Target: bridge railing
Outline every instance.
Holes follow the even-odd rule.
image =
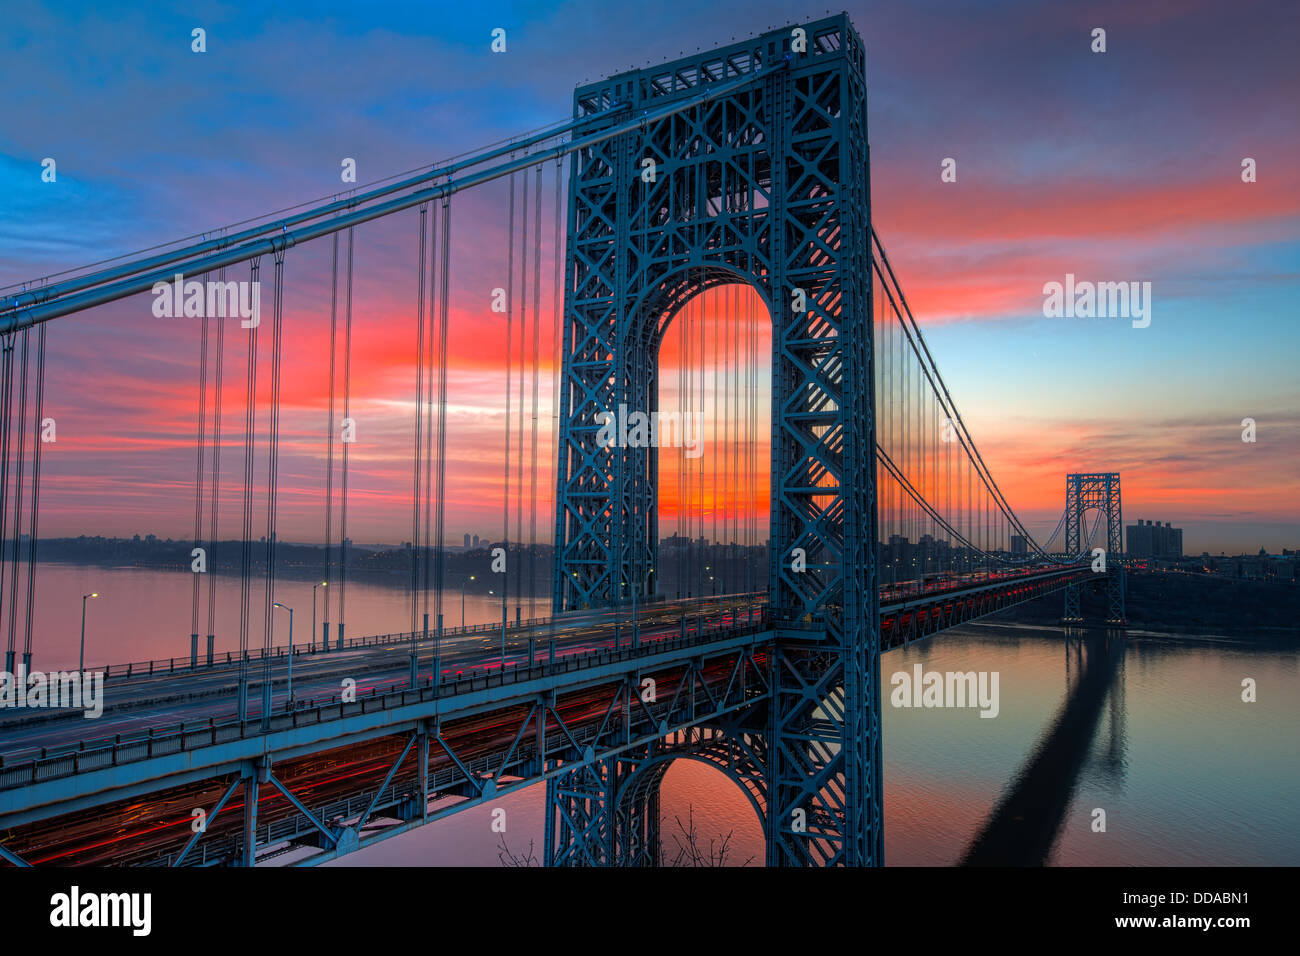
[[[238,664],[240,655],[237,651],[214,652],[213,665],[206,664],[206,653],[200,652],[197,667],[191,667],[191,657],[187,656],[103,665],[104,679],[154,676]],[[348,650],[392,643],[408,643],[414,640],[424,640],[424,631],[372,635],[344,639],[343,650]],[[443,629],[442,639],[480,633],[501,632],[500,622]],[[247,662],[260,662],[269,656],[275,659],[284,659],[287,655],[289,644],[273,645],[269,652],[264,647],[246,651],[243,656]],[[322,649],[318,641],[311,644],[304,640],[293,644],[294,658],[338,652],[340,648],[332,640],[328,649]],[[548,616],[508,622],[507,630],[545,626],[552,620]],[[433,640],[437,635],[431,629],[428,639]]]
[[[381,692],[378,687],[352,701],[344,701],[341,694],[297,701],[293,710],[271,715],[268,720],[209,719],[198,727],[184,723],[161,729],[149,729],[144,736],[124,740],[122,735],[98,741],[84,741],[66,752],[42,748],[38,757],[7,765],[0,756],[0,789],[9,789],[166,755],[195,750],[227,742],[455,696],[602,665],[662,654],[673,650],[712,643],[721,639],[760,633],[770,629],[770,621],[764,612],[752,624],[702,626],[695,634],[644,642],[637,646],[573,652],[530,666],[517,661],[500,669],[442,679],[435,684],[433,676],[413,689],[406,680],[397,681],[405,686]]]
[[[239,663],[239,651],[215,652],[211,666],[206,661],[206,653],[200,652],[197,666],[192,668],[190,655],[105,665],[102,670],[105,680],[164,675],[216,667],[234,666]],[[402,632],[343,639],[343,651],[393,643],[406,643],[426,639],[423,630],[415,632]],[[469,635],[501,632],[501,623],[495,622],[467,625],[442,629],[441,640]],[[543,616],[507,622],[507,632],[549,626],[554,620],[557,625],[569,623],[565,617]],[[326,649],[314,640],[293,643],[294,658],[335,653],[341,649],[332,640]],[[269,652],[264,648],[250,649],[242,656],[250,663],[264,661],[267,655],[279,661],[287,656],[289,644],[272,646]],[[740,594],[703,597],[695,600],[704,605],[751,595]],[[645,602],[646,609],[653,607],[662,600]],[[427,639],[434,640],[438,635],[431,629]]]

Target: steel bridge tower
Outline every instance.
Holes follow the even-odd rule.
[[[629,109],[633,115],[746,76],[752,83],[574,154],[569,186],[554,589],[556,608],[610,607],[656,596],[657,454],[653,448],[603,447],[596,439],[606,412],[656,410],[658,353],[669,322],[690,299],[713,286],[748,282],[767,305],[773,321],[771,501],[768,600],[776,642],[772,704],[728,730],[747,752],[738,778],[761,781],[769,866],[876,865],[882,861],[880,708],[868,142],[863,45],[847,17],[840,14],[650,68],[620,74],[575,90],[575,117]],[[548,781],[547,863],[626,864],[627,825],[640,831],[639,846],[655,843],[657,796],[646,795],[637,773],[662,745],[657,743],[555,775]],[[794,548],[806,554],[806,570],[792,570]]]
[[[1079,555],[1083,546],[1082,537],[1085,512],[1094,509],[1099,511],[1106,524],[1105,558],[1106,562],[1107,624],[1124,625],[1126,621],[1125,594],[1126,583],[1125,576],[1120,478],[1119,473],[1077,473],[1066,475],[1065,546],[1067,556]],[[1080,597],[1081,584],[1070,584],[1065,588],[1063,621],[1070,623],[1081,622]]]

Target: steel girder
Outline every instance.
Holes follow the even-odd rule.
[[[685,302],[713,285],[751,283],[774,317],[769,601],[777,621],[814,622],[820,629],[776,648],[776,700],[768,722],[770,813],[768,860],[771,865],[876,864],[882,861],[879,686],[868,156],[863,46],[846,15],[801,26],[807,49],[793,48],[794,26],[663,66],[621,74],[575,91],[576,118],[630,103],[634,111],[699,92],[699,87],[751,73],[753,85],[575,154],[570,176],[556,527],[555,604],[565,609],[611,605],[655,595],[657,457],[652,448],[604,447],[596,439],[607,413],[656,410],[655,366],[665,328]],[[794,572],[789,557],[795,547],[805,551],[806,571]],[[641,176],[645,159],[654,161],[654,178]],[[610,786],[608,774],[583,797]]]
[[[1095,508],[1103,514],[1106,525],[1106,567],[1107,613],[1106,624],[1122,625],[1126,623],[1125,593],[1126,589],[1120,479],[1119,473],[1075,473],[1066,475],[1065,551],[1067,559],[1078,555],[1083,547],[1082,536],[1085,512]],[[1083,621],[1080,605],[1081,584],[1071,584],[1064,592],[1063,621],[1070,623]]]

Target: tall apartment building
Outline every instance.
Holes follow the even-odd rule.
[[[1172,528],[1172,523],[1167,522],[1162,525],[1158,522],[1146,521],[1139,519],[1136,525],[1129,525],[1126,529],[1126,551],[1128,556],[1136,558],[1169,559],[1182,557],[1183,551],[1182,528]]]

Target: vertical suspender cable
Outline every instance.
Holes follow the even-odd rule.
[[[6,573],[6,559],[8,539],[8,489],[13,373],[14,334],[4,337],[2,362],[4,367],[0,372],[0,623],[3,619]],[[14,647],[6,646],[5,672],[14,673]]]
[[[532,385],[531,408],[531,446],[529,508],[530,523],[529,542],[529,592],[530,618],[536,618],[536,553],[538,468],[538,426],[540,313],[542,189],[542,165],[536,166],[535,181],[534,244]]]
[[[751,325],[753,381],[751,391],[754,449],[752,457],[752,485],[756,495],[759,488],[759,475],[765,471],[771,471],[772,443],[771,427],[763,431],[762,424],[765,411],[770,418],[770,402],[763,404],[763,393],[759,386],[759,372],[766,367],[769,378],[776,373],[773,357],[773,345],[776,334],[765,310],[761,310],[757,318],[759,325],[755,328],[754,299],[751,295],[751,307],[746,316]],[[772,498],[775,493],[775,474],[768,477],[767,505],[753,515],[753,542],[756,549],[763,548],[758,552],[761,556],[770,545],[762,534],[770,520]],[[755,567],[751,590],[766,590],[767,561],[762,560]],[[766,460],[760,459],[758,438],[761,433],[768,437],[768,454]],[[762,339],[757,328],[766,328],[769,332],[766,354],[762,350]]]
[[[27,385],[29,358],[29,328],[22,331],[22,346],[19,394],[18,433],[14,490],[14,515],[10,575],[10,610],[7,640],[7,658],[13,659],[15,651],[17,621],[19,606],[18,595],[20,563],[20,544],[23,498],[26,437]]]
[[[724,529],[724,540],[726,551],[724,586],[725,593],[732,593],[735,588],[732,571],[734,562],[738,495],[740,484],[737,471],[739,448],[741,438],[739,428],[738,380],[739,372],[736,350],[739,343],[739,331],[736,316],[738,286],[731,284],[726,289],[727,310],[725,316],[726,325],[728,382],[727,389],[728,411],[728,426],[730,433],[727,493],[727,523]]]
[[[755,509],[753,460],[757,438],[752,412],[752,396],[754,384],[753,339],[753,327],[747,312],[747,296],[743,290],[737,297],[738,320],[742,323],[740,336],[743,343],[744,370],[740,398],[743,404],[742,416],[744,441],[742,460],[744,475],[742,483],[744,502],[742,517],[743,526],[741,540],[744,557],[744,565],[740,579],[747,594],[754,590],[751,578],[753,545],[752,533]]]
[[[421,480],[424,401],[423,391],[424,375],[425,286],[427,223],[428,203],[419,206],[419,237],[417,263],[418,280],[417,285],[416,378],[415,421],[413,448],[413,486],[410,548],[410,616],[412,641],[417,630],[418,594],[420,554]]]
[[[347,518],[349,462],[349,442],[344,441],[341,477],[341,507],[339,557],[339,616],[337,638],[337,646],[340,651],[344,647],[345,631],[345,611],[347,572]],[[347,267],[346,274],[344,354],[344,427],[354,427],[350,414],[350,380],[354,259],[354,227],[349,227],[348,234]]]
[[[521,551],[520,566],[515,573],[515,600],[516,620],[520,619],[522,588],[524,583],[522,545],[523,495],[525,411],[526,356],[528,297],[528,262],[529,180],[526,170],[522,175],[522,226],[519,243],[521,260],[520,283],[519,375],[518,392],[518,420],[516,478],[515,498],[516,532],[515,539]]]
[[[511,399],[513,328],[514,236],[515,174],[509,175],[509,194],[507,236],[507,282],[506,289],[507,333],[505,354],[506,362],[504,448],[503,513],[503,546],[505,559],[505,570],[502,577],[501,634],[503,664],[504,660],[508,610],[508,590],[511,566],[509,528],[510,482]]]
[[[678,499],[679,518],[682,528],[682,548],[678,556],[679,563],[677,570],[679,599],[685,599],[690,592],[692,536],[689,503],[692,492],[691,460],[683,454],[679,458],[679,466],[682,476],[682,491]],[[682,409],[684,422],[690,420],[694,428],[693,403],[690,375],[690,351],[692,332],[689,323],[689,303],[678,310],[671,321],[678,327],[679,343],[679,405]],[[696,434],[696,440],[703,440]]]
[[[710,576],[715,582],[720,570],[718,561],[719,511],[721,489],[719,480],[720,476],[721,460],[725,458],[725,430],[722,442],[718,442],[720,415],[720,384],[719,365],[722,359],[719,343],[718,295],[714,293],[707,296],[703,305],[707,308],[709,304],[707,300],[712,299],[712,313],[709,317],[712,333],[713,389],[711,399],[711,421],[715,445],[722,445],[721,454],[712,455],[710,506],[711,514],[711,541],[709,565],[712,569]],[[716,591],[716,583],[709,588]]]
[[[35,408],[33,423],[33,457],[32,494],[28,556],[27,588],[23,661],[23,667],[26,672],[31,673],[32,640],[35,599],[36,554],[38,534],[39,502],[42,449],[41,430],[43,417],[45,362],[46,324],[41,322],[38,333]]]
[[[686,565],[686,550],[681,546],[690,536],[685,533],[686,527],[682,521],[685,517],[686,489],[686,464],[690,459],[686,457],[685,441],[677,452],[677,553],[672,556],[677,565],[673,569],[673,576],[677,581],[677,600],[681,600],[682,593],[681,584]],[[682,434],[690,434],[697,441],[694,431],[686,432],[687,428],[693,428],[690,409],[686,403],[686,316],[680,312],[671,318],[677,334],[677,411],[681,411],[681,424]]]
[[[438,634],[443,631],[443,594],[445,579],[446,434],[447,430],[447,356],[449,284],[449,255],[451,236],[448,198],[444,198],[442,204],[442,233],[438,344],[436,364],[438,371],[438,436],[436,486],[437,505],[434,536],[435,558],[435,611]]]
[[[243,475],[241,544],[241,582],[239,648],[238,713],[241,722],[248,720],[248,662],[250,611],[253,482],[254,464],[257,340],[258,322],[249,327],[247,359]],[[253,287],[258,287],[261,258],[252,259],[250,270]]]
[[[556,467],[556,473],[550,487],[558,489],[561,457],[568,451],[561,446],[560,431],[560,394],[563,361],[561,355],[562,341],[563,301],[561,291],[562,264],[565,258],[565,251],[562,246],[561,226],[563,213],[561,205],[561,188],[563,159],[557,157],[555,168],[555,202],[553,286],[553,376],[554,380],[551,443],[552,454]],[[552,575],[560,562],[558,535],[552,543]],[[553,605],[550,610],[550,636],[552,655],[555,630],[555,616],[561,608]],[[560,505],[558,493],[552,509],[558,512]]]
[[[278,511],[278,465],[281,377],[283,298],[283,275],[284,249],[280,248],[274,255],[272,348],[271,346],[271,396],[268,447],[266,543],[266,579],[264,595],[264,621],[262,675],[262,719],[265,727],[271,715],[272,670]]]
[[[197,426],[196,431],[196,461],[195,484],[194,525],[193,541],[195,550],[203,547],[202,534],[204,475],[204,457],[206,437],[207,373],[207,360],[209,329],[209,317],[205,308],[201,324]],[[200,575],[192,572],[191,657],[191,667],[197,666],[200,606]]]
[[[424,486],[426,490],[423,519],[423,537],[425,550],[422,582],[423,598],[422,635],[427,641],[429,624],[429,599],[432,563],[428,551],[431,542],[437,540],[433,537],[431,509],[434,498],[427,491],[434,488],[432,466],[434,454],[433,430],[434,406],[433,371],[435,367],[435,339],[436,305],[438,301],[438,283],[447,279],[438,277],[440,260],[437,206],[431,205],[429,257],[429,294],[427,310],[424,365],[427,382],[425,392]],[[438,488],[435,499],[441,504],[444,497],[444,489]]]
[[[5,546],[7,542],[8,522],[7,498],[9,465],[9,443],[11,419],[12,370],[13,354],[13,332],[3,338],[0,374],[0,620],[3,620],[5,567]],[[5,672],[14,673],[14,655],[11,647],[6,651]]]
[[[702,269],[697,272],[695,287],[694,308],[694,321],[698,331],[698,352],[696,358],[699,374],[697,405],[703,419],[707,404],[707,374],[706,367],[708,355],[706,344],[706,326],[703,294],[704,284],[704,274]],[[696,561],[696,602],[702,601],[705,591],[705,569],[708,565],[709,543],[706,532],[708,526],[705,513],[706,501],[706,487],[703,455],[697,462],[696,483],[697,504],[696,511],[696,525],[702,546]],[[711,419],[708,439],[712,442],[714,435],[713,423]]]
[[[220,469],[224,343],[224,322],[218,322],[214,366],[212,439],[212,469],[208,557],[211,562],[218,544],[218,521]],[[214,661],[216,594],[216,574],[210,570],[208,576],[208,605],[206,661],[210,666]],[[226,272],[224,266],[219,272],[219,279],[224,287]]]
[[[329,587],[332,576],[332,514],[334,455],[336,374],[339,235],[336,231],[332,237],[329,370],[329,401],[327,435],[327,454],[325,512],[324,596],[321,641],[321,651],[328,651],[331,597]]]
[[[730,467],[730,451],[733,439],[731,424],[731,402],[732,372],[730,360],[730,319],[731,285],[725,285],[715,292],[715,322],[721,324],[723,345],[718,361],[724,362],[722,406],[723,439],[719,466],[722,476],[721,486],[722,492],[721,540],[722,548],[720,563],[715,571],[721,582],[718,590],[722,593],[727,593],[725,572],[728,565],[728,522],[734,479]]]
[[[747,358],[744,349],[744,332],[739,316],[744,290],[737,285],[732,291],[733,387],[733,437],[732,466],[735,488],[732,494],[731,533],[732,541],[732,569],[731,586],[734,592],[744,591],[743,571],[737,561],[743,560],[744,524],[745,520],[743,499],[744,487],[743,467],[748,438],[744,428],[744,410],[742,406],[745,392],[746,370],[744,364]]]

